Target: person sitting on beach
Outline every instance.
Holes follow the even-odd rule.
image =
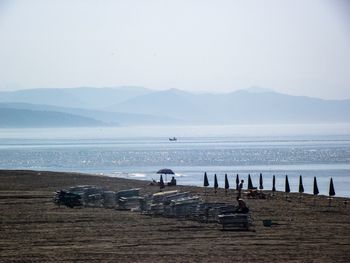
[[[176,186],[176,178],[175,180],[174,175],[171,180],[168,184],[168,186]]]
[[[247,214],[249,211],[249,209],[243,199],[237,197],[238,206],[235,212],[238,213],[242,213]]]
[[[150,183],[148,184],[152,186],[157,186],[158,185],[157,181],[152,178],[152,182]]]

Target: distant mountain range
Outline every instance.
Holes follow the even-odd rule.
[[[195,94],[175,89],[156,91],[139,87],[126,86],[115,88],[93,88],[87,87],[63,89],[37,89],[0,92],[0,127],[31,127],[76,126],[148,125],[191,124],[246,124],[305,123],[323,123],[350,122],[350,100],[328,100],[299,96],[292,96],[258,88],[243,90],[222,94],[207,93],[203,94]]]
[[[51,111],[37,111],[18,109],[8,109],[0,108],[0,128],[17,128],[40,127],[78,127],[101,126],[105,126],[106,124],[100,121],[90,118],[69,114]]]
[[[41,104],[65,107],[93,109],[99,109],[104,107],[107,105],[112,105],[134,97],[144,95],[151,92],[151,90],[140,87],[132,86],[124,86],[116,88],[93,88],[89,87],[69,88],[63,88],[59,89],[55,88],[45,89],[46,88],[38,89],[32,89],[0,92],[0,102],[18,102],[36,104]]]

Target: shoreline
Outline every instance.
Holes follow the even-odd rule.
[[[133,182],[138,182],[138,183],[142,182],[142,184],[147,186],[151,181],[147,179],[141,179],[133,178],[121,177],[110,175],[106,173],[94,173],[82,172],[56,171],[48,170],[14,169],[0,169],[0,174],[3,172],[12,172],[17,173],[19,172],[39,173],[62,174],[72,176],[72,175],[83,176],[90,176],[104,178],[104,177],[118,179],[125,180]],[[198,188],[203,190],[204,186],[195,185],[195,184],[191,185],[181,184],[176,185],[181,188]],[[335,199],[348,200],[350,203],[350,197],[344,196],[340,196],[336,195],[330,198]],[[315,198],[325,198],[329,199],[330,197],[324,194],[318,194]],[[310,193],[305,192],[301,194],[303,196],[314,197],[314,195]],[[295,195],[300,196],[299,192],[291,191],[288,195]],[[229,188],[229,192],[232,194],[236,193],[237,190],[233,188]],[[277,190],[275,193],[281,195],[285,195],[284,191]],[[272,194],[272,191],[270,190],[263,189],[263,193]],[[209,186],[207,191],[214,191],[213,186]],[[219,186],[218,190],[225,191],[224,187]],[[243,188],[243,191],[247,191],[249,189]],[[247,185],[247,182],[244,183]],[[153,188],[157,188],[153,186]]]
[[[250,262],[350,262],[350,229],[348,223],[350,219],[350,204],[345,207],[344,202],[350,198],[334,197],[332,201],[332,207],[328,207],[328,199],[324,196],[318,196],[314,206],[312,195],[303,194],[301,200],[298,193],[291,193],[287,202],[283,192],[279,192],[272,198],[269,191],[264,191],[269,198],[262,200],[245,198],[250,209],[254,228],[250,231],[222,231],[220,226],[214,223],[208,224],[162,217],[150,217],[134,212],[100,208],[90,208],[72,209],[64,207],[59,208],[52,203],[53,191],[80,184],[89,184],[103,186],[115,191],[137,187],[141,187],[141,195],[158,192],[158,187],[148,185],[148,181],[135,180],[80,173],[20,170],[0,170],[0,195],[1,223],[0,242],[2,249],[0,261],[11,262],[15,260],[57,262],[63,261],[88,262],[94,261],[133,262]],[[219,189],[217,196],[209,187],[207,197],[208,201],[235,202],[235,194],[233,190],[226,197],[223,189]],[[204,198],[203,187],[185,186],[167,188],[187,191]],[[265,219],[271,219],[274,224],[270,227],[264,227],[261,221]]]
[[[42,170],[14,169],[0,169],[6,171],[22,171],[47,172],[63,173],[78,174],[83,174],[97,176],[104,176],[112,178],[117,178],[131,180],[141,181],[150,183],[153,179],[159,180],[159,176],[160,175],[156,174],[151,178],[132,176],[139,173],[135,172],[120,172],[120,174],[125,174],[128,176],[117,176],[113,173],[95,172],[64,171]],[[196,187],[203,188],[203,186],[195,183],[191,184],[181,184],[181,176],[176,178],[179,185],[183,186]],[[310,190],[310,185],[308,189],[306,183],[307,176],[303,176],[304,186],[305,191],[302,195],[309,195],[313,196]],[[348,196],[342,195],[337,193],[344,193],[344,190],[340,192],[336,186],[336,195],[334,198],[350,198],[350,190]],[[259,173],[255,171],[252,175],[254,185],[258,186],[257,181],[257,174],[254,179],[254,174]],[[320,190],[318,196],[329,197],[325,192]],[[281,185],[276,186],[277,192],[284,193],[284,191],[278,189],[281,189]],[[284,175],[276,175],[281,177],[278,179],[284,183]],[[292,187],[293,182],[292,176],[289,175],[289,181]],[[242,177],[245,181],[245,188],[247,187],[247,180],[246,176]],[[210,181],[210,185],[207,189],[213,189],[212,181]],[[293,191],[293,187],[291,190],[291,194],[299,194],[299,192]],[[263,189],[264,192],[271,192],[270,188],[265,188],[267,189]],[[219,189],[224,189],[221,184],[224,182],[219,182]],[[266,183],[266,178],[264,177],[264,184],[269,185],[270,187],[270,182]],[[333,177],[334,184],[339,184],[339,182]],[[235,191],[235,188],[232,188],[233,184],[230,187],[229,191]],[[298,174],[298,178],[294,178],[294,183],[300,179]],[[231,182],[235,175],[233,173],[230,178]],[[319,181],[318,184],[319,189],[322,188]],[[208,175],[211,180],[212,180],[213,175]],[[327,183],[327,191],[328,193],[329,181]],[[294,189],[297,189],[298,186],[294,184]],[[271,175],[267,176],[270,180]],[[221,172],[222,176],[225,172]],[[330,176],[327,180],[331,178]],[[244,189],[242,190],[248,190]]]
[[[148,178],[144,179],[139,178],[131,176],[116,176],[106,173],[103,173],[99,174],[95,174],[98,175],[105,176],[113,178],[117,178],[130,180],[134,180],[148,182],[152,182]],[[181,183],[177,185],[184,186],[188,186],[193,187],[204,188],[204,186],[195,184],[182,184]],[[350,200],[350,193],[349,196],[344,196],[336,194],[337,195],[331,198],[346,198]],[[306,191],[302,193],[302,195],[306,195],[313,196],[313,195],[310,191]],[[319,193],[317,196],[327,197],[328,199],[328,195],[323,193]],[[211,184],[214,182],[210,182],[210,187],[209,185],[208,189],[213,189],[213,185]],[[230,186],[229,191],[236,191],[236,189]],[[298,194],[300,193],[296,191],[292,191],[289,193],[294,194]],[[272,192],[272,190],[264,189],[262,190],[265,192]],[[218,190],[219,189],[224,190],[224,186],[219,186]],[[278,190],[276,192],[284,193],[284,191]],[[181,179],[175,178],[179,181]],[[94,175],[94,172],[90,174]],[[304,189],[305,187],[305,182],[304,184]],[[91,173],[87,173],[85,174],[89,174]],[[246,190],[248,189],[244,189],[242,190]],[[302,178],[305,179],[305,177]],[[245,182],[247,182],[246,179]],[[247,185],[247,183],[244,184]]]

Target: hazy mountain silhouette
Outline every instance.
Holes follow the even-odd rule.
[[[175,90],[171,90],[155,92],[142,96],[136,97],[107,108],[114,111],[138,113],[145,112],[145,113],[166,116],[172,116],[188,122],[199,123],[276,123],[328,122],[350,122],[350,100],[325,100],[307,97],[286,95],[263,89],[256,89],[242,90],[224,94],[203,94],[195,95],[191,93]]]
[[[42,104],[66,107],[86,108],[93,109],[102,108],[112,104],[119,103],[130,98],[152,92],[152,91],[141,87],[131,86],[120,86],[122,87],[108,88],[98,88],[82,87],[76,88],[54,89],[34,89],[0,92],[0,102],[13,102],[37,104]]]
[[[91,109],[72,108],[38,104],[20,103],[0,103],[0,108],[13,109],[18,109],[35,111],[58,112],[71,114],[95,119],[111,126],[121,125],[142,125],[165,124],[170,124],[183,123],[183,121],[178,120],[174,118],[168,117],[156,116],[144,114],[136,114],[128,113],[110,112]]]
[[[326,100],[301,96],[293,96],[279,93],[266,89],[256,87],[245,90],[241,90],[229,93],[215,94],[211,93],[195,94],[175,89],[157,91],[136,87],[120,87],[118,88],[93,88],[26,90],[11,92],[0,92],[0,101],[4,102],[0,107],[5,108],[41,111],[51,111],[77,115],[93,119],[111,125],[119,124],[124,125],[181,124],[256,124],[261,123],[265,124],[284,123],[323,123],[350,122],[350,100]],[[14,103],[19,101],[24,103]],[[64,105],[59,107],[56,105]]]
[[[90,118],[69,114],[57,112],[49,111],[38,111],[18,109],[0,108],[0,127],[17,127],[21,128],[28,127],[78,127],[101,126],[106,126],[106,123]]]
[[[142,96],[138,96],[117,104],[111,106],[106,108],[106,110],[113,111],[138,114],[142,113],[152,115],[163,116],[175,118],[185,120],[184,116],[191,115],[191,121],[194,121],[195,118],[200,116],[202,113],[196,105],[196,96],[190,93],[175,89],[169,89],[169,90],[153,92]]]

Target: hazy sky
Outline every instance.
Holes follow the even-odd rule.
[[[105,86],[136,85],[156,89],[177,88],[192,91],[210,91],[225,92],[255,86],[259,86],[290,94],[314,96],[324,98],[350,98],[350,1],[344,0],[258,0],[254,1],[244,0],[176,0],[112,1],[84,0],[30,1],[0,0],[0,90],[50,87]]]

